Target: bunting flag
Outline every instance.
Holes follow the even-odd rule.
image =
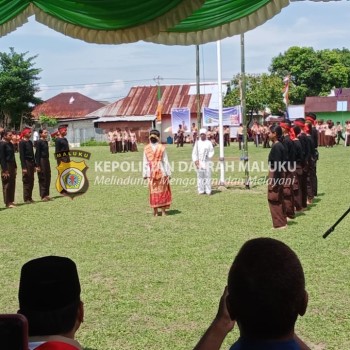
[[[290,74],[283,79],[284,86],[283,91],[282,97],[283,95],[283,101],[287,107],[289,103],[289,90]]]

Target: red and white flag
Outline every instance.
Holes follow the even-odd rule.
[[[283,92],[282,97],[283,95],[283,101],[288,107],[289,101],[289,89],[290,75],[287,75],[283,80],[284,85]]]

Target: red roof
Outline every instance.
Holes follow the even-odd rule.
[[[79,118],[83,118],[88,114],[104,106],[104,104],[81,94],[76,92],[68,92],[64,93],[61,93],[47,100],[43,103],[35,107],[32,113],[35,119],[39,119],[39,117],[43,115],[59,119]]]
[[[117,116],[136,116],[155,115],[156,113],[158,102],[158,86],[137,86],[131,88],[128,94],[125,98],[121,99],[90,114],[98,117]],[[194,85],[170,85],[161,87],[161,94],[162,114],[171,114],[171,109],[188,107],[192,113],[196,113],[197,107],[196,94],[189,94],[190,89]],[[200,108],[208,106],[211,98],[211,94],[200,94]]]

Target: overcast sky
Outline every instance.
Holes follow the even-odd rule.
[[[179,84],[195,82],[195,46],[168,46],[141,42],[132,44],[116,45],[105,45],[91,44],[65,36],[52,30],[30,18],[29,22],[8,35],[0,38],[0,52],[8,52],[11,46],[19,53],[28,52],[27,57],[38,55],[35,66],[42,69],[40,84],[41,90],[40,95],[44,100],[63,92],[70,91],[79,92],[94,99],[112,102],[125,96],[131,87],[137,85],[156,85],[155,79],[158,75],[163,78],[161,84]],[[259,27],[245,34],[246,73],[266,73],[272,58],[285,51],[292,46],[307,46],[316,49],[350,48],[350,1],[318,2],[301,1],[292,3],[273,18]],[[222,40],[222,80],[229,80],[240,71],[240,37],[236,36]],[[216,43],[200,45],[200,66],[201,81],[216,81],[217,74]]]

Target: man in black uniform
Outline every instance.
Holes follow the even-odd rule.
[[[59,165],[62,161],[67,163],[70,162],[70,158],[68,154],[69,150],[69,144],[67,139],[66,139],[68,124],[63,124],[65,125],[60,125],[58,128],[58,132],[55,143],[55,153],[67,153],[67,154],[58,158],[57,159],[57,164]]]
[[[37,165],[37,169],[39,184],[39,191],[42,201],[50,201],[49,193],[50,195],[51,171],[49,159],[49,150],[47,138],[49,132],[45,129],[39,129],[39,135],[40,137],[37,143],[35,155],[35,161]]]
[[[7,208],[14,208],[15,206],[14,201],[15,193],[16,175],[17,167],[15,159],[14,147],[11,141],[12,137],[12,132],[8,130],[3,130],[3,140],[0,144],[0,150],[1,172],[1,177],[2,181],[4,202]]]
[[[21,136],[21,140],[19,144],[19,152],[22,170],[23,192],[23,199],[25,203],[29,204],[34,202],[32,198],[32,194],[34,185],[34,173],[36,169],[35,161],[34,156],[33,144],[30,138],[32,134],[32,129],[28,127],[23,129]]]
[[[287,157],[287,165],[285,175],[285,180],[283,188],[283,196],[284,206],[287,218],[287,220],[295,218],[295,211],[294,194],[293,189],[295,178],[295,153],[294,144],[290,137],[289,133],[291,128],[290,122],[281,122],[280,125],[282,129],[283,135],[282,143],[286,149]]]
[[[282,128],[277,125],[273,125],[270,130],[269,138],[273,143],[268,158],[269,169],[268,182],[268,202],[273,224],[273,228],[278,229],[282,229],[287,227],[287,218],[284,205],[283,194],[283,190],[285,179],[285,170],[288,158],[286,149],[282,143]]]
[[[300,186],[302,194],[302,208],[307,208],[308,202],[308,191],[307,180],[309,171],[309,167],[311,154],[311,143],[308,137],[305,132],[305,118],[299,118],[294,121],[294,126],[298,126],[301,131],[298,136],[303,152],[303,158],[304,158],[302,166],[303,170],[300,178],[301,182]]]
[[[313,160],[312,161],[310,165],[310,172],[313,195],[313,196],[317,196],[318,189],[317,168],[317,162],[319,158],[318,147],[318,131],[315,126],[317,121],[316,120],[316,115],[313,113],[308,113],[305,119],[307,124],[308,123],[312,125],[311,134],[311,138],[313,142],[314,150]]]

